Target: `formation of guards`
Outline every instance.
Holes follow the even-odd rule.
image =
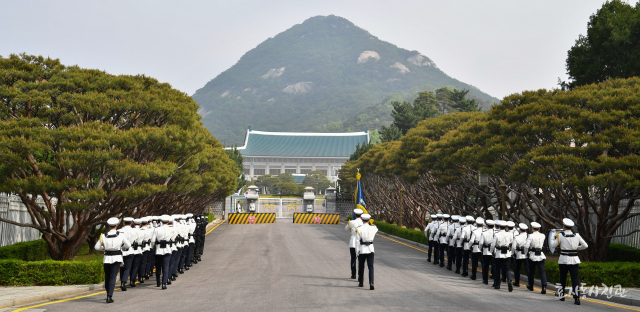
[[[455,273],[476,280],[479,260],[482,266],[482,282],[488,285],[491,272],[493,280],[492,288],[500,289],[502,283],[506,283],[509,292],[520,285],[520,273],[523,265],[527,274],[527,290],[533,291],[534,274],[537,268],[541,279],[541,295],[546,293],[547,281],[544,263],[546,258],[543,249],[546,236],[540,232],[541,226],[538,222],[531,222],[531,233],[528,232],[528,225],[521,223],[517,226],[513,221],[476,219],[471,216],[450,216],[446,214],[431,215],[432,221],[426,227],[424,231],[429,240],[428,259],[429,263],[433,254],[433,264],[452,270],[455,264]],[[560,301],[565,301],[566,277],[569,272],[571,276],[572,284],[571,292],[575,305],[580,305],[578,266],[580,262],[577,250],[584,250],[589,246],[579,235],[571,230],[575,224],[572,220],[564,218],[563,229],[549,239],[549,248],[559,248],[560,289],[556,294]],[[468,261],[471,260],[471,273],[468,272]],[[511,277],[511,267],[515,275]],[[445,252],[448,258],[445,265]]]
[[[354,213],[355,218],[347,223],[345,229],[351,233],[349,244],[351,259],[351,279],[356,279],[356,259],[358,264],[357,270],[358,274],[358,286],[363,288],[364,282],[364,271],[366,262],[368,273],[368,281],[370,286],[370,290],[374,290],[374,248],[373,241],[378,230],[377,227],[369,223],[371,216],[368,214],[363,214],[363,210],[355,208]]]
[[[113,294],[119,273],[121,282],[120,287],[122,291],[127,291],[127,287],[136,288],[136,282],[143,283],[155,274],[156,280],[156,286],[163,290],[187,270],[200,261],[203,253],[206,228],[208,221],[204,215],[194,215],[190,213],[185,215],[176,215],[150,216],[137,219],[127,217],[123,219],[124,227],[119,227],[121,221],[117,218],[111,218],[107,221],[108,227],[95,246],[95,250],[104,251],[105,288],[107,292],[107,303],[114,303]]]

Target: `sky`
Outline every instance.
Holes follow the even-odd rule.
[[[104,70],[112,74],[142,74],[156,78],[190,95],[237,62],[243,54],[267,39],[313,16],[333,14],[347,19],[380,39],[409,50],[416,50],[429,57],[449,76],[470,84],[497,98],[526,90],[557,88],[558,79],[567,80],[565,65],[567,53],[580,34],[586,34],[588,19],[604,4],[602,0],[471,1],[445,0],[371,0],[309,1],[305,0],[163,1],[156,0],[86,1],[4,0],[0,14],[0,56],[23,53],[59,58],[63,64]]]

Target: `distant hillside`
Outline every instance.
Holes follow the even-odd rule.
[[[248,52],[233,66],[210,81],[192,96],[200,104],[205,126],[221,141],[231,144],[242,144],[247,126],[262,130],[275,131],[332,131],[362,114],[369,116],[386,115],[391,111],[382,112],[392,94],[404,95],[445,86],[471,90],[469,95],[478,99],[486,110],[491,103],[499,101],[470,85],[450,77],[440,70],[432,60],[416,51],[409,51],[383,41],[345,19],[337,16],[318,16],[309,19],[267,40]]]

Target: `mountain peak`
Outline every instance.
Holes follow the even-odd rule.
[[[435,62],[419,52],[406,50],[381,40],[342,17],[331,15],[312,17],[263,42],[242,56],[236,64],[209,82],[192,96],[200,105],[204,124],[219,140],[242,144],[247,124],[271,131],[327,131],[327,124],[343,120],[365,108],[381,102],[384,97],[394,93],[405,93],[416,88],[427,90],[445,86],[470,89],[470,94],[482,100],[491,101],[497,100],[472,86],[451,78],[435,66]]]

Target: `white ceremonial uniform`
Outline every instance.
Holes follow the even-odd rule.
[[[515,259],[528,259],[525,249],[526,242],[528,241],[528,233],[519,233],[514,237],[512,245],[512,249],[515,253]]]
[[[481,234],[479,242],[479,246],[482,250],[482,254],[488,256],[492,256],[493,254],[491,250],[491,245],[493,241],[495,236],[495,232],[494,229],[488,229],[484,231]]]
[[[574,234],[571,230],[567,230],[563,232],[559,232],[555,237],[553,237],[549,243],[549,247],[552,248],[559,247],[560,251],[560,256],[557,264],[565,264],[572,265],[581,263],[579,258],[576,253],[562,252],[565,251],[575,251],[587,249],[588,245],[584,240],[578,233]],[[570,236],[575,235],[572,237]]]
[[[433,232],[432,230],[434,223],[438,223],[435,220],[429,223],[428,223],[424,230],[425,237],[429,240],[432,240]]]
[[[143,252],[143,243],[145,239],[145,235],[144,231],[139,228],[132,228],[132,229],[128,231],[132,232],[131,237],[135,239],[132,241],[132,245],[135,240],[136,245],[137,245],[137,249],[135,249],[131,248],[131,254],[135,255],[142,254]]]
[[[171,254],[172,251],[169,242],[173,233],[168,226],[160,226],[155,229],[152,239],[152,245],[156,247],[156,255],[162,255]]]
[[[349,247],[352,248],[356,248],[358,240],[357,235],[356,228],[364,224],[360,218],[355,218],[357,219],[351,220],[349,221],[345,227],[345,230],[350,231],[351,234],[349,242]]]
[[[374,253],[373,241],[378,229],[376,226],[372,226],[367,222],[357,228],[356,232],[357,236],[357,240],[359,247],[359,254],[367,254]],[[372,243],[368,245],[366,243]]]
[[[110,230],[105,237],[103,233],[100,238],[94,247],[95,250],[100,251],[110,251],[115,252],[130,248],[131,244],[124,235],[120,234],[115,230]],[[110,264],[118,262],[123,263],[123,255],[105,255],[103,261],[104,264]]]
[[[176,239],[179,233],[178,232],[175,225],[175,220],[174,223],[169,224],[167,227],[167,229],[170,234],[170,241],[172,242],[171,247],[172,252],[175,251],[177,251]]]
[[[136,241],[137,236],[136,229],[132,228],[129,226],[125,226],[120,229],[117,230],[120,234],[124,236],[131,244]],[[123,249],[122,252],[123,253],[123,257],[134,254],[132,248],[126,247],[129,249]]]
[[[436,237],[439,243],[442,244],[447,244],[448,240],[448,231],[449,225],[447,221],[442,221],[444,222],[441,222],[436,233]]]
[[[528,253],[529,259],[532,261],[541,261],[547,258],[542,250],[546,236],[538,231],[535,231],[531,234],[530,234],[525,245],[525,252]]]
[[[456,242],[454,235],[455,237],[455,232],[457,227],[459,227],[459,223],[457,222],[453,223],[451,223],[448,228],[447,233],[448,245],[451,246],[455,246],[455,242]]]
[[[494,255],[495,258],[511,258],[511,252],[510,248],[513,242],[513,238],[512,234],[507,231],[499,231],[495,236],[491,244],[490,250]]]
[[[462,231],[464,227],[465,226],[460,226],[459,223],[454,232],[454,236],[453,238],[455,241],[455,247],[458,248],[462,248],[463,246],[462,235]]]
[[[466,250],[470,250],[471,245],[470,242],[472,229],[471,231],[471,225],[468,225],[468,224],[463,227],[462,228],[460,236],[460,240],[462,243],[462,247]]]
[[[471,250],[473,253],[477,253],[482,252],[482,250],[480,242],[482,235],[486,230],[485,230],[481,227],[476,227],[471,233],[471,237],[469,241],[469,242],[471,246]]]
[[[189,239],[188,243],[191,244],[191,243],[195,244],[195,242],[194,233],[197,225],[196,224],[194,220],[190,220],[188,226]]]

